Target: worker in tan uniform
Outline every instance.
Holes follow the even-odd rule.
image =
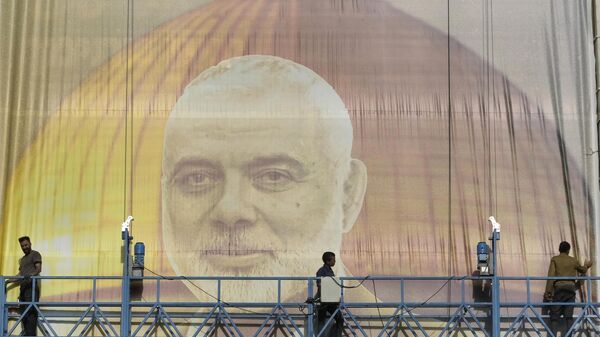
[[[548,271],[548,277],[563,277],[578,276],[578,274],[585,274],[593,263],[588,260],[582,266],[576,258],[569,256],[571,246],[568,242],[564,241],[559,244],[559,255],[552,257]],[[552,302],[575,302],[577,286],[575,280],[553,280],[549,279],[546,286],[545,298],[552,299]],[[570,328],[573,321],[573,315],[574,305],[554,305],[550,307],[550,328],[554,336],[557,336],[561,323],[565,325],[560,336],[564,337]]]

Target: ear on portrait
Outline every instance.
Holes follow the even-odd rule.
[[[364,163],[357,159],[351,159],[350,164],[349,172],[344,184],[344,195],[343,210],[344,214],[343,221],[343,233],[349,232],[357,219],[362,207],[367,185],[367,169]]]

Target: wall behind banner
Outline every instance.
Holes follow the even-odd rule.
[[[529,2],[517,17],[537,17],[529,31],[507,19],[515,8],[486,2],[450,4],[450,40],[442,27],[448,27],[446,1],[419,6],[412,1],[226,1],[174,2],[168,9],[161,1],[117,1],[82,4],[76,1],[3,1],[0,33],[4,47],[0,64],[0,105],[0,155],[2,166],[1,274],[14,274],[20,254],[16,238],[27,233],[44,256],[44,275],[119,275],[121,268],[119,225],[127,214],[135,215],[134,238],[147,244],[148,266],[157,273],[174,274],[163,243],[161,181],[165,124],[173,107],[190,81],[208,68],[232,57],[257,54],[277,56],[308,67],[330,84],[344,102],[353,126],[353,157],[363,161],[368,171],[368,186],[361,213],[351,230],[343,235],[341,258],[348,274],[463,275],[474,271],[474,245],[488,237],[487,216],[494,214],[503,225],[499,271],[505,275],[543,275],[561,239],[573,242],[575,255],[590,258],[595,248],[594,208],[596,185],[590,179],[590,154],[596,147],[588,127],[594,115],[590,1],[551,3]],[[45,296],[76,294],[78,285],[68,290],[46,287]],[[523,63],[536,67],[528,77],[516,71]],[[293,273],[312,276],[317,265]],[[224,250],[234,251],[240,240],[232,240]],[[425,17],[423,8],[433,9],[431,17]],[[474,16],[473,31],[465,29]],[[523,49],[525,36],[532,49]],[[311,247],[319,253],[329,247]]]

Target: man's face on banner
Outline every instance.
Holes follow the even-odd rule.
[[[233,94],[221,92],[203,100],[196,116],[192,113],[172,113],[167,126],[163,164],[163,230],[167,252],[176,272],[181,275],[310,276],[319,267],[321,253],[328,249],[339,253],[342,232],[350,230],[358,212],[352,209],[353,214],[347,212],[356,197],[351,191],[359,190],[361,204],[365,185],[356,187],[352,172],[361,163],[349,157],[349,149],[343,149],[351,140],[338,138],[349,122],[347,118],[322,118],[318,102],[299,102],[298,94],[289,88],[281,88],[275,97]]]
[[[312,263],[304,268],[290,261],[302,257],[306,264],[312,252],[317,259],[322,249],[339,250],[342,230],[341,209],[342,186],[335,160],[327,152],[328,144],[323,144],[323,138],[317,137],[314,127],[304,125],[302,120],[274,119],[248,120],[194,119],[180,119],[173,122],[167,136],[168,160],[165,175],[165,199],[167,203],[165,219],[170,226],[176,250],[178,256],[191,255],[177,264],[183,275],[309,275],[316,265]],[[198,269],[205,264],[207,269]]]

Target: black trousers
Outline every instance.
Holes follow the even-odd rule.
[[[566,305],[552,305],[550,308],[550,328],[555,336],[556,336],[559,330],[561,330],[561,336],[565,337],[573,322],[573,316],[574,306]],[[552,301],[557,302],[574,303],[576,295],[575,291],[571,289],[557,288],[554,292]],[[563,329],[559,329],[561,325],[563,325]]]
[[[322,337],[340,337],[342,334],[343,324],[343,320],[341,312],[336,312],[339,306],[339,303],[323,303],[318,306],[317,311],[317,329],[315,335],[317,335],[325,326],[328,320],[334,315],[335,316],[327,329],[323,332]]]
[[[23,330],[24,336],[37,336],[37,323],[38,317],[37,308],[31,307],[25,314],[22,319]],[[21,302],[38,302],[40,297],[40,288],[39,284],[36,284],[35,295],[35,299],[33,299],[32,288],[32,280],[26,280],[21,283],[20,287],[19,300]],[[22,316],[27,309],[28,305],[25,304],[20,306]]]

